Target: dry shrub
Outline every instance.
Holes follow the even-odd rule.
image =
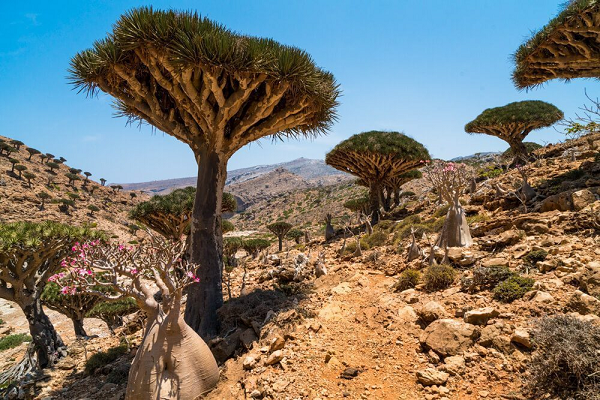
[[[425,271],[423,275],[423,279],[425,284],[424,288],[428,291],[433,291],[445,289],[449,287],[454,281],[456,277],[456,272],[452,266],[446,265],[430,265]]]
[[[394,291],[401,292],[401,291],[416,287],[420,280],[421,276],[420,271],[412,269],[407,269],[401,273],[399,278],[392,288]]]
[[[600,400],[600,327],[594,325],[590,322],[581,320],[567,315],[557,315],[541,318],[533,334],[534,340],[537,350],[532,359],[529,370],[531,375],[526,387],[527,394],[532,398],[538,399],[547,397],[580,400]]]

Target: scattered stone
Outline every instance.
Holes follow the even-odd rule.
[[[255,368],[257,364],[257,359],[252,356],[246,356],[243,361],[243,369],[246,370],[251,370]]]
[[[417,379],[422,385],[427,386],[438,385],[442,385],[446,383],[449,377],[449,374],[445,372],[437,370],[433,368],[427,368],[427,369],[416,372]]]
[[[452,376],[460,375],[465,368],[465,358],[459,355],[454,356],[446,357],[441,367],[442,370],[448,373]]]
[[[499,315],[498,311],[492,307],[487,307],[468,311],[464,314],[464,321],[471,324],[478,325],[486,325],[490,319],[495,318]]]
[[[579,290],[576,290],[571,297],[568,302],[567,307],[568,308],[580,314],[585,315],[600,312],[600,300],[583,292]]]
[[[442,356],[449,356],[456,355],[470,347],[479,336],[479,332],[475,326],[467,323],[450,319],[439,319],[430,324],[421,335],[420,340],[421,345],[426,349],[431,349]]]
[[[270,343],[269,348],[271,353],[272,352],[283,349],[285,345],[285,340],[282,336],[278,335],[270,339]]]
[[[359,370],[355,368],[349,367],[347,367],[342,373],[340,376],[341,378],[346,379],[351,379],[359,375]]]
[[[254,328],[249,328],[245,330],[240,334],[240,341],[242,344],[246,349],[250,349],[257,340],[258,342],[258,337],[255,332]]]
[[[532,299],[535,302],[547,304],[551,303],[555,300],[553,296],[546,292],[540,291],[538,289]]]
[[[572,206],[575,211],[579,211],[583,209],[596,201],[596,196],[588,189],[584,189],[573,192],[571,196],[571,200]]]
[[[499,266],[503,266],[508,267],[509,265],[509,260],[505,258],[497,257],[495,258],[490,258],[482,261],[481,265],[485,267]]]
[[[399,293],[400,299],[404,301],[405,303],[409,304],[413,304],[418,302],[419,300],[419,296],[416,290],[411,288],[403,291]]]
[[[401,322],[413,323],[417,321],[419,317],[415,311],[411,306],[407,305],[407,306],[401,308],[398,313],[398,316]]]
[[[513,342],[519,344],[528,349],[532,349],[532,345],[530,335],[528,331],[524,329],[516,329],[511,337],[511,342]]]
[[[284,357],[282,350],[276,350],[268,356],[267,360],[265,361],[265,365],[273,365],[279,363]]]
[[[415,310],[420,319],[426,324],[428,324],[438,319],[447,317],[447,313],[443,306],[437,302],[431,301],[418,308]]]
[[[580,286],[582,290],[589,294],[593,296],[600,296],[600,261],[592,261],[587,264],[584,269],[581,276],[580,281]]]

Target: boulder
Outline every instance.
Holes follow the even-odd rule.
[[[285,345],[285,340],[282,336],[278,335],[277,335],[270,340],[269,345],[269,351],[272,352],[283,349]]]
[[[592,314],[596,314],[600,312],[600,300],[583,292],[579,290],[576,290],[568,301],[567,306],[570,309],[582,315]]]
[[[533,297],[532,300],[539,303],[548,304],[554,302],[554,297],[548,293],[543,291],[538,290]]]
[[[472,310],[465,312],[464,317],[464,321],[470,324],[479,325],[487,325],[488,321],[493,318],[497,317],[500,313],[492,307],[483,308]]]
[[[543,200],[541,204],[540,212],[545,212],[557,210],[560,211],[570,211],[574,210],[571,196],[569,192],[565,192],[550,196]]]
[[[447,313],[442,305],[434,301],[431,301],[416,309],[416,312],[419,317],[425,324],[429,324],[434,321],[442,318],[447,317]]]
[[[596,196],[588,189],[583,189],[572,193],[571,200],[573,207],[574,211],[579,211],[583,209],[596,201]]]
[[[273,365],[278,363],[284,358],[282,350],[278,350],[276,351],[275,351],[269,355],[265,362],[265,365]]]
[[[419,296],[416,290],[411,288],[412,289],[407,289],[401,292],[400,293],[399,295],[401,299],[402,300],[408,304],[413,304],[418,302],[419,300]]]
[[[403,322],[409,323],[413,323],[417,321],[419,317],[415,311],[411,306],[407,305],[399,310],[398,315],[399,319]]]
[[[427,368],[427,369],[416,372],[417,379],[422,385],[427,386],[438,385],[442,385],[446,383],[449,377],[449,374],[441,371],[439,371],[433,368]]]
[[[243,369],[246,370],[251,370],[255,368],[257,364],[257,361],[255,357],[251,356],[248,356],[244,358],[243,363]]]
[[[466,350],[472,345],[479,335],[479,331],[474,325],[451,319],[438,319],[430,324],[421,335],[420,340],[421,345],[427,350],[431,349],[442,356],[451,356],[456,355]]]

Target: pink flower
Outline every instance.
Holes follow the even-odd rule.
[[[138,270],[135,268],[130,271],[132,275],[133,274],[134,275],[138,274]]]
[[[121,251],[125,249],[125,246],[121,244],[118,246],[118,250],[119,250]]]

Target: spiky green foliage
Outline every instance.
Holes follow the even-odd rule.
[[[224,193],[223,194],[222,203],[222,207],[221,211],[224,212],[234,212],[237,208],[237,202],[232,194],[226,192]]]
[[[522,101],[520,102],[514,102],[501,107],[491,108],[484,110],[477,118],[470,122],[465,127],[465,131],[470,134],[477,133],[483,133],[494,136],[506,141],[517,156],[526,159],[527,151],[523,143],[526,136],[533,130],[550,126],[564,118],[563,112],[553,105],[542,101]]]
[[[299,229],[292,229],[287,233],[286,237],[289,239],[293,240],[298,244],[300,243],[300,239],[304,237],[305,236],[305,232]]]
[[[130,213],[131,218],[147,226],[162,235],[168,238],[177,239],[183,235],[189,233],[190,223],[196,190],[195,188],[190,186],[182,189],[177,189],[170,193],[164,196],[158,195],[153,196],[150,200],[137,204]],[[224,199],[222,211],[234,211],[236,202],[232,194],[224,193],[223,198]]]
[[[242,249],[244,242],[241,238],[237,237],[228,237],[223,239],[223,254],[228,258],[232,257],[238,250]]]
[[[303,107],[307,115],[302,124],[264,133],[276,135],[315,135],[327,130],[334,119],[339,90],[332,75],[316,66],[308,53],[294,47],[281,45],[273,40],[240,35],[194,12],[167,11],[155,10],[151,7],[141,7],[124,14],[115,24],[112,32],[104,39],[96,42],[92,48],[78,53],[71,61],[70,80],[77,88],[91,95],[101,90],[109,93],[117,98],[116,106],[120,113],[133,121],[143,120],[187,143],[192,143],[191,137],[185,137],[168,128],[167,118],[159,115],[161,110],[135,106],[131,99],[141,92],[124,76],[134,74],[142,87],[161,86],[165,90],[153,91],[159,104],[169,105],[180,104],[178,92],[163,82],[153,69],[156,56],[165,72],[162,77],[184,81],[185,71],[211,72],[222,71],[233,80],[224,79],[226,93],[237,90],[237,79],[240,75],[262,77],[264,86],[257,85],[256,100],[260,97],[267,83],[282,83],[289,87],[285,92],[285,108]],[[191,124],[182,108],[174,116],[176,125],[185,126]],[[252,112],[252,107],[244,107],[237,112],[236,120],[240,121],[244,119],[246,112]],[[218,96],[207,100],[222,105]],[[189,87],[182,85],[189,95]],[[229,83],[236,85],[229,89]]]
[[[12,172],[14,172],[14,169],[16,165],[20,163],[21,162],[17,159],[11,158],[9,158],[9,162],[12,164],[11,171]]]
[[[82,227],[77,227],[49,221],[40,223],[26,222],[17,222],[5,224],[0,224],[0,259],[2,267],[9,262],[25,262],[22,260],[13,260],[9,254],[30,253],[31,258],[37,255],[40,259],[43,259],[44,247],[50,247],[49,252],[52,254],[58,253],[55,247],[60,247],[60,251],[69,251],[64,246],[69,247],[68,244],[78,241],[97,239],[103,239],[105,235],[86,226]],[[37,250],[40,254],[34,254]]]
[[[19,164],[18,164],[13,168],[18,171],[19,175],[19,178],[21,178],[22,174],[22,172],[28,169],[25,165]]]
[[[288,232],[290,231],[293,226],[285,221],[279,221],[274,223],[267,226],[267,229],[273,233],[278,239],[279,243],[279,251],[282,251],[283,240]]]
[[[66,177],[68,178],[70,186],[71,184],[72,186],[75,182],[76,181],[80,180],[80,177],[76,174],[70,173],[66,173],[65,176]]]
[[[370,189],[370,211],[374,223],[378,222],[379,216],[380,200],[385,180],[392,177],[403,174],[423,164],[426,160],[430,160],[430,156],[427,150],[423,145],[411,138],[398,132],[370,131],[354,135],[348,139],[343,141],[336,146],[327,154],[325,160],[327,164],[339,170],[355,175],[366,183]]]
[[[256,257],[261,250],[268,248],[272,244],[268,240],[259,238],[252,239],[248,239],[243,241],[243,249],[248,253],[254,257]]]
[[[31,187],[31,180],[35,178],[36,176],[35,174],[26,171],[26,172],[23,173],[23,178],[27,180],[29,187]]]
[[[95,212],[98,212],[100,210],[99,207],[98,207],[94,205],[90,205],[87,207],[90,212],[90,216],[91,215],[93,216]]]
[[[596,78],[600,76],[597,63],[598,53],[598,46],[596,36],[599,25],[600,4],[595,0],[572,0],[566,3],[563,10],[545,26],[519,47],[514,55],[515,67],[513,74],[513,81],[516,87],[520,89],[538,86],[549,80],[558,78],[567,81],[574,78]]]
[[[19,148],[25,144],[21,141],[17,140],[11,140],[10,143],[12,145],[18,150],[21,149]]]

